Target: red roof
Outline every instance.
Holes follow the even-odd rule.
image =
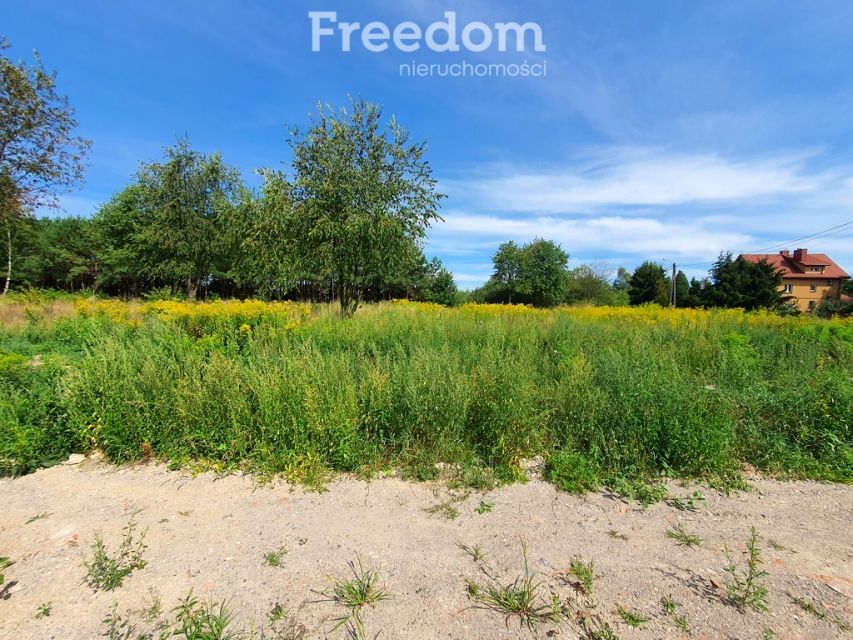
[[[805,250],[798,250],[792,255],[787,251],[771,254],[741,254],[739,258],[756,263],[763,259],[781,271],[784,278],[821,278],[825,279],[846,278],[850,276],[825,254],[810,254]],[[809,272],[804,268],[810,266],[824,266],[823,273]]]

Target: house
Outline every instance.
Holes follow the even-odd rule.
[[[738,258],[757,263],[763,259],[782,272],[782,290],[785,295],[791,297],[800,311],[807,311],[812,309],[825,299],[841,300],[842,296],[841,289],[842,282],[849,277],[831,258],[824,254],[810,254],[807,249],[797,249],[792,253],[787,250],[774,254],[741,254]]]

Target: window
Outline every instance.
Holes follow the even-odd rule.
[[[816,302],[812,300],[813,301],[809,301],[808,306],[809,310],[813,310],[815,308],[816,304]]]
[[[826,283],[827,286],[832,286],[834,285],[834,281],[832,280],[827,280]]]
[[[815,284],[811,284],[809,287],[809,291],[812,293],[816,292],[817,288],[817,285]]]
[[[784,287],[784,293],[789,294],[793,293],[793,284],[785,284]]]
[[[819,266],[812,266],[814,267],[810,267],[809,270],[811,272],[822,272],[823,268]]]

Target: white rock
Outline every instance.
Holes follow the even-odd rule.
[[[74,465],[82,463],[85,459],[85,455],[81,454],[71,454],[67,460],[61,463],[67,465]]]

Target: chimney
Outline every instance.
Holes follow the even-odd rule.
[[[802,262],[804,258],[808,257],[808,249],[799,248],[794,251],[794,259],[799,262]]]
[[[788,257],[790,256],[790,254],[789,250],[782,250],[779,252],[781,256]]]

